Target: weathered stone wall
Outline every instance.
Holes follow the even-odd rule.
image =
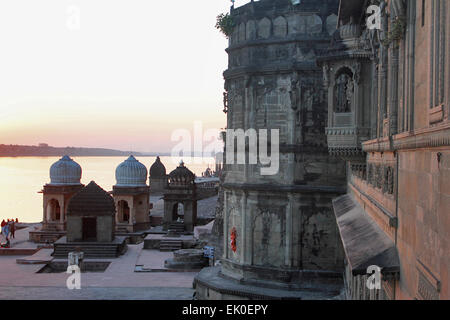
[[[399,209],[398,214],[399,223],[398,236],[398,247],[403,267],[401,271],[397,299],[412,299],[419,295],[423,298],[440,298],[445,299],[450,297],[450,251],[449,240],[450,220],[449,216],[450,208],[450,151],[421,150],[412,152],[400,152],[399,157],[399,179],[398,202]]]
[[[68,216],[67,219],[67,227],[68,225],[67,232],[67,241],[70,242],[75,242],[82,241],[82,217]]]
[[[97,219],[97,242],[111,242],[114,238],[115,224],[114,217],[112,216],[99,216],[95,219]]]
[[[223,218],[223,264],[223,273],[234,278],[268,279],[274,281],[297,281],[295,275],[286,280],[280,269],[296,272],[300,270],[342,271],[343,253],[330,200],[345,191],[345,163],[328,155],[325,131],[327,120],[327,93],[324,87],[321,69],[316,65],[316,55],[328,45],[335,27],[338,1],[302,1],[301,5],[293,6],[290,1],[271,1],[263,0],[232,10],[231,14],[237,26],[230,40],[229,53],[229,69],[224,73],[228,98],[228,129],[278,129],[280,133],[280,153],[279,172],[274,175],[261,175],[261,164],[225,164]],[[230,230],[236,229],[236,252],[232,250],[230,244]]]
[[[392,299],[448,299],[450,294],[449,225],[448,213],[450,209],[449,161],[450,131],[449,113],[450,89],[450,48],[447,39],[450,32],[450,4],[444,0],[420,1],[380,0],[382,28],[374,31],[365,29],[363,23],[365,3],[341,6],[339,30],[327,53],[320,58],[324,66],[324,75],[331,93],[333,77],[332,69],[345,65],[354,71],[352,66],[360,64],[362,72],[352,82],[364,84],[364,96],[356,96],[361,117],[357,114],[352,124],[357,129],[354,134],[337,127],[333,118],[329,117],[328,141],[333,143],[337,148],[346,149],[352,135],[354,147],[360,151],[351,155],[341,154],[348,162],[348,189],[353,199],[359,203],[373,224],[382,230],[386,239],[394,243],[400,262],[400,272],[383,276],[383,288],[381,296]],[[347,272],[347,289],[352,299],[373,299],[364,286],[364,277],[354,277]],[[329,99],[329,111],[336,107],[336,101]],[[370,140],[365,131],[366,124],[370,124]],[[401,31],[394,37],[391,32],[395,27]],[[362,236],[355,241],[365,242]]]

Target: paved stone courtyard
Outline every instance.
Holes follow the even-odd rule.
[[[0,256],[0,299],[5,300],[33,299],[42,300],[71,300],[80,299],[113,300],[117,299],[132,300],[173,300],[189,300],[193,298],[194,291],[192,287],[194,277],[197,272],[160,272],[144,273],[134,272],[143,247],[143,243],[136,245],[128,245],[128,250],[124,255],[116,259],[108,259],[111,263],[104,273],[81,273],[81,290],[67,290],[66,283],[69,275],[65,273],[36,273],[45,266],[41,264],[33,265],[24,265],[15,263],[17,259],[23,259],[28,256]],[[35,244],[27,241],[28,233],[34,226],[16,232],[16,239],[12,240],[12,248],[36,248]],[[147,258],[151,259],[152,252],[156,260],[160,260],[161,252],[150,250],[145,252]]]

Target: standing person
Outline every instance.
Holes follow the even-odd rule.
[[[6,238],[6,241],[9,242],[9,238],[10,228],[9,223],[6,223],[6,224],[3,229],[3,234]]]
[[[6,225],[6,223],[4,219],[3,220],[1,223],[1,233],[4,234],[4,228]]]
[[[12,239],[15,239],[15,223],[13,219],[10,224],[10,231]]]

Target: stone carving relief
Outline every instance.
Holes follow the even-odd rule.
[[[383,178],[382,171],[382,167],[380,165],[376,165],[375,168],[375,187],[379,189],[382,189],[382,187],[383,181],[382,183]]]
[[[239,42],[242,42],[246,40],[246,27],[245,23],[241,23],[238,28],[239,28],[239,32],[238,30],[239,36]]]
[[[291,82],[290,99],[291,97],[291,107],[293,110],[297,110],[299,106],[300,99],[299,98],[299,84],[298,73],[295,72],[292,77]]]
[[[270,37],[271,33],[271,20],[267,18],[264,18],[258,22],[258,37],[261,38],[266,39]]]
[[[328,64],[324,64],[323,67],[323,79],[325,88],[328,88],[330,84],[330,78],[329,80],[330,74],[330,68]]]
[[[367,165],[363,164],[353,164],[351,165],[352,173],[353,175],[363,180],[366,180],[367,172]]]
[[[307,16],[306,21],[306,25],[307,33],[312,34],[318,34],[322,32],[322,19],[317,15],[310,15],[312,16]]]
[[[374,173],[373,164],[369,164],[368,166],[367,179],[368,183],[372,185],[374,184]]]
[[[394,195],[394,168],[392,167],[388,167],[387,172],[388,170],[387,177],[387,193],[392,195],[393,193]]]
[[[347,73],[342,73],[336,78],[335,91],[335,113],[346,113],[351,112],[351,108],[354,91],[354,86],[352,77]]]
[[[333,14],[329,16],[328,16],[326,20],[326,27],[327,31],[330,35],[334,34],[334,33],[337,29],[337,23],[338,19],[337,15]]]
[[[356,84],[359,84],[360,82],[361,68],[361,64],[360,62],[356,62],[353,66],[353,79]]]
[[[223,107],[224,107],[223,111],[225,114],[228,113],[228,93],[229,92],[225,91],[223,93]]]
[[[383,193],[387,193],[388,189],[388,168],[386,167],[382,167],[382,191]]]
[[[386,166],[371,164],[367,164],[367,182],[374,187],[380,189],[383,193],[391,195],[395,193],[395,172],[394,167],[390,166]],[[360,177],[365,174],[365,168],[361,168],[356,165],[355,164],[355,168],[352,164],[352,173]],[[359,169],[361,172],[357,172]]]
[[[247,22],[246,29],[246,39],[248,40],[252,40],[256,39],[256,24],[254,20],[250,20]]]
[[[255,261],[256,264],[267,266],[279,263],[280,260],[284,258],[284,253],[282,249],[285,240],[284,237],[285,234],[284,229],[285,224],[281,214],[282,208],[272,207],[272,209],[258,207],[252,223],[253,231],[253,236],[255,247],[255,253],[258,252],[256,256],[258,257]]]
[[[273,23],[273,32],[275,37],[285,37],[287,33],[287,21],[284,17],[280,16],[276,18]]]

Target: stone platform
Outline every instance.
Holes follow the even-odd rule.
[[[169,269],[180,270],[199,270],[209,265],[209,259],[205,258],[204,255],[203,250],[195,249],[184,249],[173,252],[173,257],[166,260],[164,266]]]
[[[53,256],[56,258],[67,258],[68,253],[75,251],[76,247],[80,247],[82,252],[84,252],[85,258],[114,258],[118,257],[126,252],[127,246],[126,241],[126,237],[117,237],[111,242],[101,243],[103,242],[75,242],[67,243],[67,238],[63,237],[54,244],[54,251]]]
[[[182,245],[183,246],[179,249],[187,249],[191,248],[195,245],[196,241],[193,235],[184,235],[167,237],[165,234],[150,234],[145,238],[144,243],[144,249],[155,249],[159,250],[161,245],[161,242],[170,241],[176,242],[181,241]]]
[[[52,255],[53,251],[53,249],[42,249],[33,254],[33,255],[22,258],[16,259],[16,263],[18,264],[29,265],[42,264],[46,264],[50,263],[53,259]]]
[[[65,236],[66,236],[66,231],[58,231],[42,230],[38,230],[36,231],[30,231],[29,234],[29,240],[35,243],[53,243],[57,241],[59,239]]]
[[[296,289],[270,287],[260,286],[255,283],[250,284],[243,281],[237,281],[226,277],[221,274],[221,267],[210,267],[202,270],[194,279],[194,284],[197,294],[196,298],[202,300],[227,300],[231,299],[236,300],[340,300],[344,298],[342,294],[344,286],[342,279],[318,279],[309,281],[303,289],[300,283]]]
[[[85,273],[88,272],[98,272],[100,273],[105,272],[111,263],[111,260],[103,259],[84,259],[81,265],[81,272]],[[68,266],[68,259],[54,259],[46,264],[43,268],[38,271],[38,273],[66,273]]]

